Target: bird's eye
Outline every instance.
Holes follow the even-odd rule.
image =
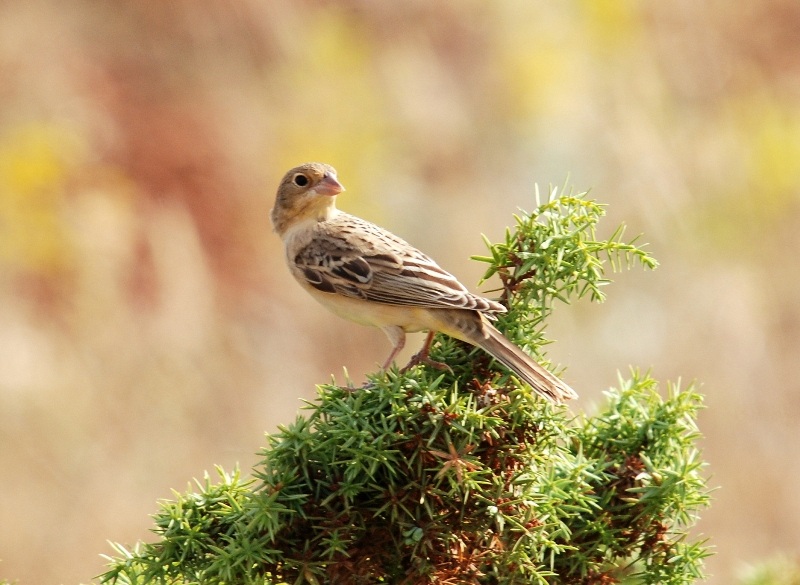
[[[300,187],[304,187],[308,185],[310,181],[306,175],[301,173],[296,173],[293,178],[293,183]]]

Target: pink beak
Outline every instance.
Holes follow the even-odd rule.
[[[344,191],[345,189],[338,181],[334,175],[326,174],[313,190],[322,195],[334,196]]]

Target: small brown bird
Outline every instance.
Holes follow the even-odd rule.
[[[495,314],[505,312],[507,308],[494,301],[472,294],[453,276],[438,266],[432,259],[393,234],[371,223],[338,210],[335,205],[336,196],[344,190],[333,167],[320,163],[307,163],[291,169],[281,180],[271,217],[274,229],[284,242],[287,263],[293,276],[314,298],[337,315],[361,324],[382,328],[394,347],[382,368],[387,369],[404,346],[406,332],[429,331],[425,344],[409,365],[425,362],[444,368],[427,357],[434,332],[441,332],[484,349],[547,399],[557,402],[578,397],[575,391],[536,362],[502,335],[490,322]]]

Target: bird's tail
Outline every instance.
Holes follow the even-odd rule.
[[[510,341],[499,331],[484,319],[483,336],[473,341],[479,346],[512,371],[521,379],[527,383],[540,395],[556,403],[560,403],[566,400],[577,398],[577,393],[569,386],[536,362],[528,355]]]
[[[534,361],[534,359],[512,343],[501,333],[489,323],[484,322],[484,335],[477,345],[526,382],[540,395],[556,403],[578,397],[578,393]]]
[[[566,384],[543,367],[509,340],[491,324],[486,316],[475,310],[441,309],[430,309],[426,312],[431,320],[430,329],[442,332],[483,349],[512,371],[521,379],[532,387],[535,392],[553,402],[558,403],[578,397],[577,393]]]

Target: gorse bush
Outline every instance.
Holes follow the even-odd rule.
[[[208,477],[193,490],[163,504],[155,519],[156,542],[127,549],[119,544],[102,583],[302,584],[532,584],[690,583],[702,576],[701,563],[708,550],[687,535],[708,498],[696,444],[699,434],[694,422],[702,399],[691,387],[668,386],[663,396],[651,376],[634,370],[607,394],[607,402],[596,415],[575,418],[567,408],[543,401],[480,350],[445,336],[438,335],[430,355],[450,367],[446,372],[421,365],[401,374],[396,370],[371,375],[364,387],[325,385],[297,420],[270,437],[251,479],[220,471],[216,484]],[[622,228],[603,240],[594,232],[604,208],[583,196],[551,192],[532,214],[520,214],[502,243],[489,244],[489,254],[475,259],[489,264],[486,277],[499,276],[499,298],[510,310],[499,317],[498,326],[513,341],[543,360],[544,325],[556,302],[585,296],[601,302],[608,269],[638,264],[652,268],[657,262],[634,242],[624,242]]]

